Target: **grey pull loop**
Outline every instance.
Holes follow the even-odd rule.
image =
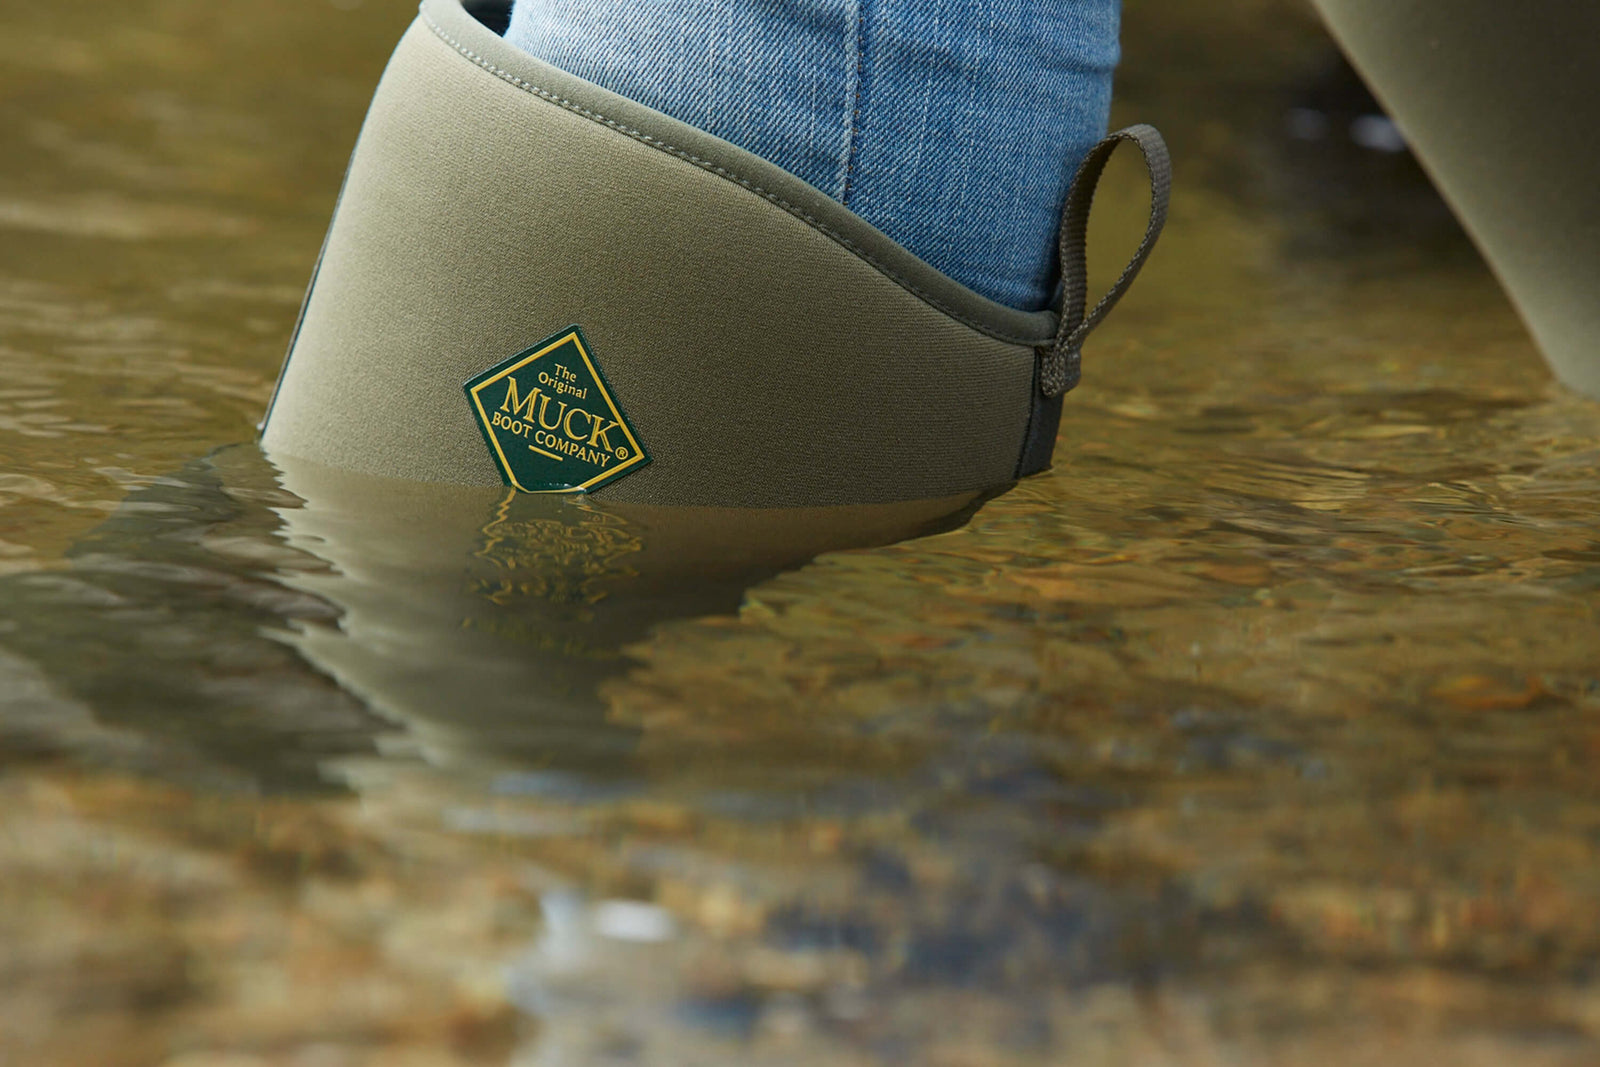
[[[1062,217],[1059,248],[1063,287],[1059,332],[1053,344],[1039,349],[1039,384],[1044,397],[1055,399],[1078,384],[1081,371],[1081,347],[1090,332],[1103,320],[1132,284],[1156,244],[1166,219],[1171,189],[1171,161],[1166,145],[1158,130],[1141,123],[1116,132],[1099,142],[1082,161],[1070,187]],[[1086,314],[1088,279],[1086,250],[1088,222],[1095,192],[1108,160],[1124,141],[1134,143],[1143,155],[1151,180],[1151,214],[1145,235],[1133,258],[1103,298]]]

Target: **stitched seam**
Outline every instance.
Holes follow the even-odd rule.
[[[1037,345],[1039,340],[994,330],[975,321],[948,306],[877,260],[871,254],[802,209],[763,187],[714,163],[636,129],[625,125],[542,88],[498,67],[451,36],[424,11],[419,14],[434,34],[471,62],[513,86],[631,138],[733,182],[788,212],[849,251],[910,293],[957,321],[993,339],[1019,345]]]
[[[860,91],[864,73],[865,11],[866,0],[851,0],[854,18],[850,18],[846,44],[845,131],[844,149],[840,163],[839,190],[836,199],[843,205],[848,206],[851,179],[855,168],[860,110]]]

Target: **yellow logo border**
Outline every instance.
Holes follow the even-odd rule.
[[[504,475],[514,489],[527,493],[562,494],[586,492],[598,483],[615,480],[633,468],[650,462],[650,455],[635,436],[631,426],[615,402],[608,383],[591,357],[580,329],[574,326],[555,335],[521,357],[513,357],[515,362],[482,381],[470,386],[468,390],[485,436],[494,449]],[[491,427],[491,418],[484,406],[480,394],[482,390],[570,343],[574,344],[614,419],[622,430],[632,450],[630,456],[617,467],[601,472],[582,484],[561,489],[529,489],[520,484]]]

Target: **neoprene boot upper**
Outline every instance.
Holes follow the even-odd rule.
[[[819,506],[924,499],[992,488],[1047,466],[1063,392],[1075,382],[1077,346],[1135,274],[1156,234],[1165,203],[1166,155],[1154,131],[1141,127],[1104,141],[1081,170],[1063,227],[1064,314],[1020,312],[986,299],[930,267],[821,192],[750,153],[559,71],[509,46],[491,27],[507,3],[469,10],[459,0],[426,0],[384,74],[359,140],[262,435],[266,450],[357,472],[400,478],[560,491],[583,488],[622,502],[727,506]],[[1095,180],[1118,139],[1137,142],[1157,179],[1156,216],[1139,257],[1095,313],[1083,315],[1082,230]]]

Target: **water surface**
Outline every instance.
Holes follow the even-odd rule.
[[[0,1064],[250,1067],[266,1064],[1581,1064],[1600,1056],[1600,536],[1600,406],[1556,388],[1502,296],[1407,157],[1354,146],[1328,44],[1296,4],[1130,2],[1121,117],[1156,120],[1171,136],[1180,176],[1170,231],[1143,281],[1086,352],[1084,385],[1069,398],[1055,469],[993,499],[801,517],[655,512],[351,479],[263,457],[251,442],[370,87],[410,12],[404,2],[10,2],[0,60],[0,982]],[[1142,208],[1133,166],[1102,196],[1104,267],[1135,240]],[[1321,141],[1292,137],[1294,107],[1332,115]]]

